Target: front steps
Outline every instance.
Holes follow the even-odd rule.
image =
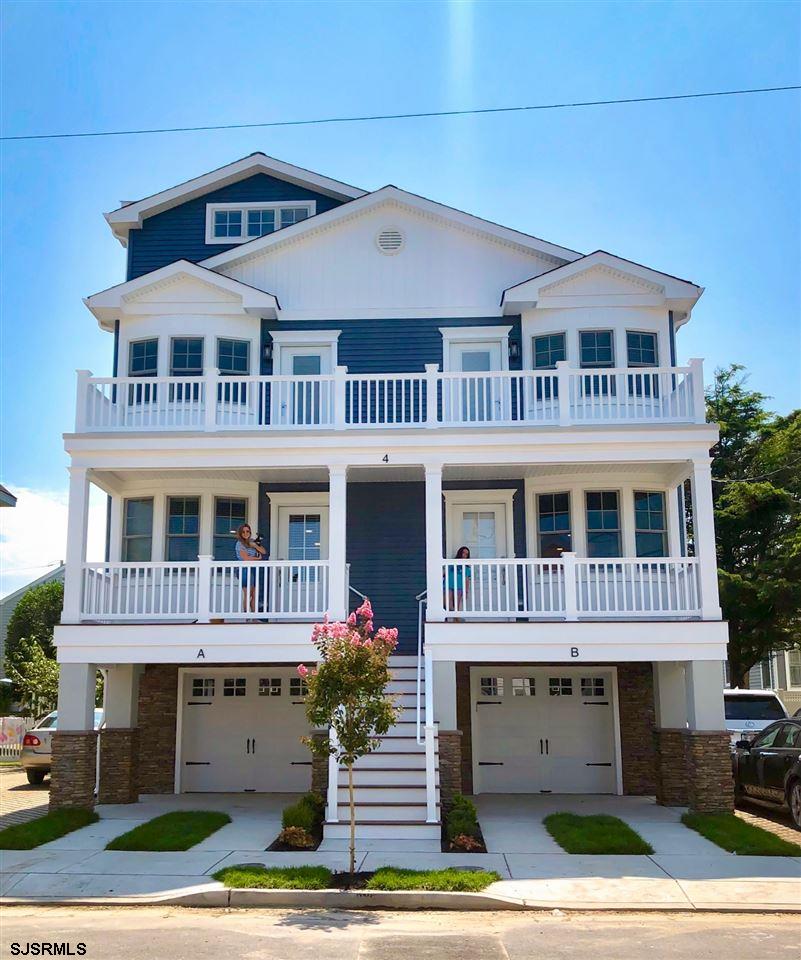
[[[426,823],[426,790],[425,745],[417,742],[416,707],[417,657],[394,656],[390,660],[391,681],[388,690],[399,695],[398,704],[402,710],[398,723],[383,737],[377,750],[359,759],[353,767],[357,840],[369,842],[389,840],[407,843],[417,850],[440,850],[440,823]],[[338,773],[338,822],[325,822],[322,850],[345,849],[350,835],[347,767],[340,766]],[[439,811],[439,776],[435,737],[435,762],[437,811]]]

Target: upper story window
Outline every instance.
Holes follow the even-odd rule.
[[[605,368],[614,367],[614,343],[612,330],[590,330],[580,332],[580,366],[588,368]]]
[[[158,343],[157,338],[135,341],[129,343],[128,356],[128,374],[132,377],[157,377]]]
[[[545,558],[559,558],[564,551],[571,551],[570,498],[568,492],[551,494],[539,494],[537,500],[539,551],[539,556]]]
[[[170,376],[203,376],[203,338],[173,338],[171,344],[171,353]]]
[[[557,362],[566,360],[566,345],[564,333],[533,337],[533,363],[535,369],[555,369]]]
[[[668,555],[665,497],[664,492],[654,491],[634,491],[636,553],[638,557],[663,557]]]
[[[621,557],[621,525],[618,493],[614,491],[587,491],[585,495],[586,509],[587,556],[591,558]]]
[[[206,204],[206,244],[228,244],[243,243],[262,236],[267,235],[313,216],[316,212],[316,201],[285,202],[228,203]]]
[[[245,340],[219,339],[217,343],[217,367],[222,375],[247,375],[249,371],[249,357],[250,343]]]
[[[235,547],[237,530],[239,526],[247,522],[247,500],[239,498],[216,498],[215,506],[213,550],[214,559],[225,561],[234,561],[236,557]]]
[[[196,497],[169,497],[167,508],[166,560],[170,561],[185,562],[197,561],[199,552],[200,499]]]
[[[652,332],[626,331],[628,363],[629,367],[639,367],[658,366],[657,334]]]
[[[152,550],[153,498],[134,498],[125,500],[123,524],[121,558],[122,562],[150,562]]]

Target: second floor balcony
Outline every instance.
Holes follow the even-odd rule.
[[[212,432],[251,431],[344,431],[393,428],[418,429],[501,427],[508,428],[585,425],[705,423],[702,361],[693,359],[687,367],[574,368],[561,361],[555,370],[527,371],[441,372],[436,364],[426,365],[425,372],[353,374],[341,365],[330,375],[300,376],[220,376],[215,370],[199,377],[135,377],[95,378],[87,371],[78,372],[76,432],[131,433],[165,431]]]

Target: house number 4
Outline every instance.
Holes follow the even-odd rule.
[[[389,462],[389,458],[388,454],[385,454],[382,459],[382,462],[387,463]]]

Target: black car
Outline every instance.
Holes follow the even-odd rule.
[[[763,730],[751,741],[741,740],[737,742],[734,764],[735,790],[738,796],[746,796],[788,807],[795,825],[801,830],[801,718],[791,718],[774,723]]]

